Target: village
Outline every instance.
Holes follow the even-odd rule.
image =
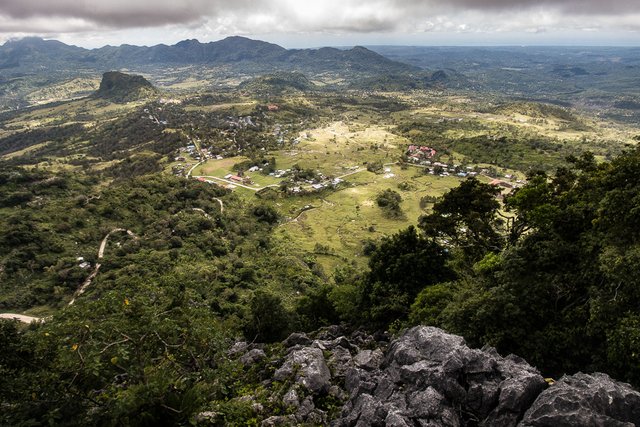
[[[381,150],[384,145],[374,141],[387,141],[392,134],[375,134],[376,130],[352,131],[342,122],[335,122],[324,128],[307,128],[304,120],[294,123],[272,119],[281,111],[279,104],[265,103],[251,115],[226,116],[221,118],[221,126],[211,134],[192,132],[186,136],[187,144],[177,149],[170,167],[173,175],[197,179],[202,182],[219,185],[230,190],[247,190],[259,197],[269,193],[269,197],[302,196],[335,191],[376,181],[376,176],[393,181],[406,179],[406,172],[399,176],[396,167],[416,169],[416,176],[431,176],[443,179],[452,178],[458,180],[474,177],[484,177],[483,181],[501,188],[500,199],[512,189],[524,185],[524,176],[513,171],[502,170],[490,165],[467,164],[464,160],[428,145],[405,143]],[[375,175],[360,174],[367,170]],[[265,159],[271,155],[271,163]],[[343,163],[351,160],[351,165]]]
[[[175,157],[176,164],[172,165],[172,173],[177,176],[192,177],[202,182],[219,185],[232,191],[238,187],[254,191],[259,197],[266,188],[290,196],[301,196],[344,188],[346,177],[368,170],[363,167],[353,166],[341,176],[329,175],[318,170],[302,168],[296,164],[286,169],[277,169],[265,161],[243,162],[248,167],[236,169],[238,164],[233,161],[234,157],[226,159],[233,166],[225,173],[223,167],[216,175],[200,175],[199,168],[203,165],[213,165],[225,159],[222,155],[211,155],[207,149],[198,149],[194,143],[179,149],[180,156]],[[525,181],[511,174],[500,175],[494,167],[488,168],[436,161],[438,151],[428,146],[409,145],[404,153],[405,162],[399,161],[385,164],[380,172],[384,179],[395,178],[391,166],[415,167],[423,170],[424,174],[443,178],[448,177],[462,178],[483,176],[490,180],[489,184],[500,187],[502,190],[498,197],[501,198],[514,188],[524,185]]]

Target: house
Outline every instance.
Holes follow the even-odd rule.
[[[247,172],[255,172],[259,171],[260,168],[257,166],[253,166],[247,170],[249,171]]]
[[[229,175],[229,178],[226,178],[236,182],[242,183],[244,180],[243,178],[237,175]]]
[[[276,104],[269,104],[267,107],[268,111],[277,111],[279,110],[279,106]]]

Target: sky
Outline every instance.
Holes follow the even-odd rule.
[[[288,48],[366,45],[583,45],[640,46],[640,0],[234,0],[230,1],[210,0],[0,0],[0,42],[27,36],[38,36],[88,48],[125,44],[143,45],[172,44],[185,39],[197,39],[202,42],[215,41],[231,35],[239,35],[277,43]]]

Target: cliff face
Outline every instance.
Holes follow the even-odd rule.
[[[565,376],[550,387],[539,372],[517,356],[502,357],[491,348],[470,349],[462,338],[432,327],[414,327],[390,343],[385,336],[372,337],[362,333],[343,336],[339,328],[331,327],[317,333],[312,339],[303,334],[293,334],[284,343],[284,356],[268,358],[260,346],[238,343],[231,352],[248,370],[263,369],[274,374],[261,384],[272,393],[270,400],[282,402],[288,415],[271,415],[257,401],[253,407],[263,420],[262,426],[291,425],[374,426],[575,426],[625,426],[640,425],[640,394],[627,384],[615,382],[603,374]],[[204,423],[215,422],[215,413],[202,413],[199,420]],[[240,399],[253,399],[250,395]]]

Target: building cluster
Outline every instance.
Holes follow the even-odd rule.
[[[334,189],[344,181],[340,178],[328,178],[321,174],[319,174],[317,179],[312,180],[298,181],[292,182],[290,186],[287,187],[286,192],[290,194],[300,195],[314,193],[322,191],[326,189]]]
[[[281,145],[286,142],[290,142],[295,145],[300,143],[301,139],[296,134],[296,132],[291,124],[283,125],[276,123],[273,128],[272,134],[279,145]]]
[[[228,174],[224,176],[224,179],[237,183],[245,185],[249,185],[253,183],[251,179],[249,177],[236,175],[234,174]]]
[[[429,174],[441,176],[456,176],[462,178],[470,177],[474,177],[481,173],[477,168],[469,166],[465,167],[457,164],[449,164],[438,162],[424,161],[424,166],[429,170]]]
[[[427,146],[410,145],[408,148],[406,153],[409,161],[413,163],[420,164],[426,161],[429,161],[435,157],[437,153],[435,149]]]
[[[254,122],[252,116],[239,117],[227,116],[226,119],[226,123],[228,127],[232,129],[237,128],[241,128],[239,129],[250,127],[254,128],[258,127]]]

